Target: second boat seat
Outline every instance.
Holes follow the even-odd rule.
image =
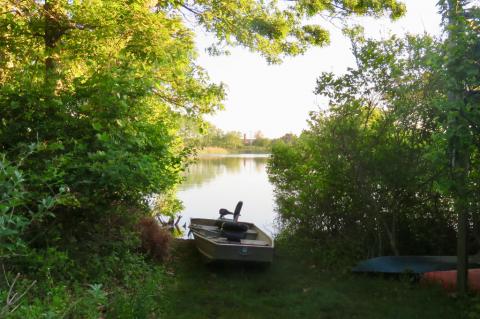
[[[240,223],[234,222],[228,222],[228,221],[222,223],[221,228],[220,226],[222,236],[226,237],[229,241],[234,241],[238,242],[242,239],[245,239],[247,234],[248,229],[248,225]]]

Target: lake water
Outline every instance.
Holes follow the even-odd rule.
[[[224,208],[233,211],[238,201],[244,201],[239,221],[253,222],[272,236],[275,232],[274,222],[276,215],[274,211],[273,188],[267,179],[266,167],[269,155],[259,154],[230,154],[228,155],[204,155],[200,157],[197,163],[189,167],[185,181],[179,189],[178,196],[183,203],[184,209],[180,214],[182,218],[179,225],[188,224],[191,217],[210,218],[217,218],[219,209]]]

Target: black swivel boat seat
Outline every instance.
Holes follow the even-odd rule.
[[[232,241],[238,242],[242,239],[246,239],[246,233],[249,227],[245,224],[239,223],[238,220],[243,204],[240,200],[237,204],[233,213],[223,208],[219,210],[220,218],[217,222],[216,225],[220,228],[222,236],[227,238],[227,240]],[[234,215],[233,216],[233,221],[228,220],[222,221],[226,215],[230,214]]]

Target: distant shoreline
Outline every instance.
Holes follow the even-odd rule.
[[[271,153],[271,149],[268,147],[250,146],[240,147],[242,148],[229,149],[220,147],[208,146],[210,147],[205,147],[199,150],[198,154],[200,155],[211,154],[237,154],[241,153],[248,154],[267,154]]]

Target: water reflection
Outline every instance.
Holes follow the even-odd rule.
[[[219,208],[226,208],[232,211],[239,200],[244,202],[240,220],[253,222],[271,234],[275,233],[273,225],[275,215],[273,201],[273,189],[267,178],[266,167],[269,155],[247,154],[239,154],[237,155],[211,155],[201,157],[197,163],[188,170],[185,182],[180,187],[178,198],[183,201],[184,209],[181,213],[182,218],[181,225],[188,222],[191,217],[217,218]]]
[[[194,187],[198,187],[215,179],[217,176],[225,174],[234,174],[243,171],[255,170],[256,172],[260,174],[265,171],[265,167],[268,160],[268,154],[247,154],[221,155],[214,154],[210,155],[204,155],[200,157],[198,162],[189,167],[186,173],[186,178],[181,187],[182,189],[186,189]]]

